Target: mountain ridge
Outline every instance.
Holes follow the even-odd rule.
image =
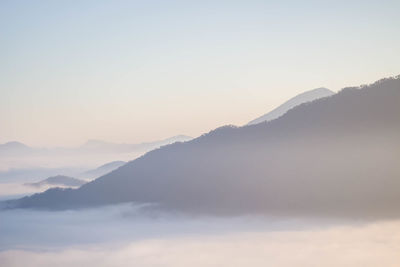
[[[79,176],[81,176],[87,178],[96,178],[104,175],[122,166],[128,162],[122,161],[113,161],[104,164],[94,169],[93,169],[86,171]]]
[[[89,139],[83,144],[77,148],[60,147],[52,148],[46,148],[34,147],[30,146],[18,141],[11,141],[4,143],[0,144],[0,153],[4,151],[1,151],[7,149],[18,150],[42,150],[46,151],[53,150],[58,150],[62,149],[67,150],[81,149],[86,147],[99,146],[103,145],[108,146],[122,146],[126,145],[135,148],[136,146],[140,148],[142,146],[149,145],[153,145],[166,144],[170,142],[181,142],[188,141],[194,138],[186,135],[177,135],[163,139],[152,141],[137,143],[133,144],[125,143],[116,143],[95,139]]]
[[[400,84],[400,77],[381,80],[369,86],[345,88],[333,96],[298,105],[279,118],[268,122],[240,127],[224,126],[188,142],[171,144],[149,152],[143,156],[75,190],[52,190],[7,203],[11,207],[56,209],[81,208],[125,202],[154,203],[164,208],[188,212],[201,212],[219,214],[265,213],[272,214],[305,214],[323,216],[396,216],[400,200],[400,171],[395,160],[400,157]]]
[[[79,179],[63,175],[57,175],[55,176],[49,177],[45,179],[38,182],[32,183],[26,183],[25,185],[31,186],[38,187],[49,185],[61,186],[74,187],[78,187],[86,183],[86,181]]]
[[[297,95],[286,101],[282,104],[275,108],[271,111],[247,123],[247,125],[257,124],[260,123],[278,118],[294,107],[304,103],[312,101],[335,94],[334,92],[326,88],[321,87],[304,92]]]

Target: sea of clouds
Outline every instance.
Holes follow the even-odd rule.
[[[370,221],[359,221],[307,218],[284,218],[260,216],[225,217],[214,217],[161,212],[151,207],[125,204],[102,208],[64,211],[10,210],[0,211],[0,266],[86,266],[151,266],[192,267],[203,266],[276,266],[280,267],[299,266],[335,266],[370,267],[374,266],[397,267],[400,263],[400,220]]]

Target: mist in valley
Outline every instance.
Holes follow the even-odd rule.
[[[398,252],[400,248],[400,220],[380,220],[376,221],[288,217],[256,216],[223,217],[203,216],[192,216],[176,213],[166,213],[148,206],[126,204],[93,209],[52,212],[48,211],[12,210],[0,212],[0,261],[3,266],[135,266],[223,266],[260,266],[270,265],[287,267],[292,266],[353,266],[357,267],[388,266],[397,266],[400,259]]]
[[[182,1],[176,0],[132,1],[76,1],[21,0],[17,1],[0,1],[0,267],[294,267],[400,267],[400,58],[400,15],[400,1],[251,1]]]
[[[0,265],[5,266],[174,266],[305,266],[353,266],[357,267],[398,266],[400,243],[400,220],[398,210],[400,190],[398,161],[399,157],[399,83],[400,77],[379,80],[372,85],[342,90],[337,94],[297,106],[274,121],[241,127],[227,126],[219,128],[197,138],[160,147],[130,161],[113,161],[94,168],[76,171],[75,176],[92,177],[84,180],[66,176],[43,177],[33,183],[23,178],[6,180],[15,183],[0,183]]]

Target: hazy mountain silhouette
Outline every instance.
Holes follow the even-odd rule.
[[[271,214],[346,216],[398,216],[400,208],[400,77],[385,79],[361,88],[345,88],[335,95],[299,105],[277,119],[264,123],[241,127],[227,126],[219,128],[189,142],[172,144],[150,152],[101,177],[74,190],[51,189],[43,193],[8,202],[8,207],[59,209],[89,207],[124,202],[155,203],[164,208],[190,212],[202,212],[220,214],[266,213]]]
[[[4,171],[0,171],[0,183],[19,183],[34,182],[47,177],[55,176],[59,174],[62,174],[66,176],[76,176],[81,173],[87,169],[69,167],[63,168],[43,168],[39,167],[37,168],[29,168],[11,169]]]
[[[2,144],[0,144],[0,155],[13,155],[21,153],[27,153],[32,152],[33,149],[30,147],[22,143],[16,141],[12,141]]]
[[[149,151],[162,146],[176,142],[182,142],[190,140],[194,138],[188,136],[182,135],[178,135],[166,139],[150,142],[146,142],[135,144],[122,144],[114,143],[98,140],[89,140],[84,144],[77,148],[68,148],[60,147],[51,149],[30,147],[22,143],[14,141],[3,144],[0,144],[0,155],[4,156],[15,155],[37,154],[46,155],[56,154],[75,153],[105,153],[114,152],[118,153],[122,152]]]
[[[120,144],[101,141],[89,141],[78,147],[60,147],[50,148],[30,147],[18,142],[11,142],[4,144],[0,144],[0,182],[15,182],[19,181],[28,182],[34,181],[59,174],[80,178],[95,178],[105,174],[109,171],[101,172],[87,176],[82,176],[82,172],[86,171],[105,162],[115,161],[116,159],[126,161],[134,159],[149,151],[177,141],[187,141],[192,139],[190,136],[179,135],[173,137],[161,140],[136,144]]]
[[[84,152],[101,152],[116,153],[120,153],[136,151],[149,151],[160,147],[164,145],[170,144],[176,142],[184,142],[190,140],[194,138],[188,136],[182,135],[178,135],[169,138],[152,142],[147,142],[136,144],[122,144],[107,142],[99,140],[89,140],[83,145],[79,149],[79,151]]]
[[[124,161],[113,161],[100,166],[100,167],[85,172],[80,175],[81,176],[87,178],[96,178],[106,174],[120,167],[127,163]]]
[[[281,116],[294,107],[304,103],[312,101],[321,98],[333,95],[334,92],[326,88],[319,88],[310,90],[300,94],[292,98],[268,113],[261,116],[249,122],[247,125],[257,124],[263,122],[272,120],[277,118]]]
[[[63,168],[31,168],[11,169],[4,171],[0,171],[0,183],[33,183],[38,180],[47,177],[58,176],[60,173],[64,176],[75,177],[85,179],[93,179],[104,175],[125,164],[125,161],[113,161],[100,166],[94,169],[80,168],[69,167]]]
[[[35,183],[26,183],[25,185],[37,187],[48,186],[59,186],[74,187],[78,187],[86,183],[86,181],[71,177],[67,176],[59,175],[51,177]]]

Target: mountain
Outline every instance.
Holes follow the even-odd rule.
[[[13,141],[2,144],[0,144],[0,155],[14,155],[20,153],[27,153],[32,151],[32,148],[22,143],[14,141]]]
[[[113,161],[100,166],[100,167],[85,172],[81,175],[82,177],[91,178],[96,178],[106,174],[120,167],[127,163],[124,161]]]
[[[151,142],[147,142],[136,144],[123,144],[107,142],[99,140],[89,140],[83,145],[79,149],[79,151],[89,153],[87,152],[92,152],[120,153],[135,152],[133,151],[145,152],[161,147],[161,146],[177,142],[184,142],[188,141],[193,138],[188,136],[182,135],[178,135],[165,139]]]
[[[31,183],[39,180],[45,177],[56,176],[61,173],[66,176],[76,176],[87,169],[69,167],[63,168],[42,168],[31,168],[11,169],[4,171],[0,171],[0,183]]]
[[[70,176],[83,179],[93,179],[104,175],[125,164],[125,161],[112,161],[94,169],[81,168],[77,167],[55,168],[31,168],[11,169],[3,171],[0,171],[0,183],[23,183],[32,184],[36,181],[44,177],[48,177],[57,176],[61,174],[64,176]]]
[[[170,144],[176,142],[185,142],[193,139],[192,137],[183,135],[178,135],[166,139],[150,142],[146,142],[135,144],[122,144],[109,142],[98,140],[89,140],[84,144],[77,148],[70,148],[60,147],[51,149],[30,147],[22,143],[14,141],[2,144],[0,144],[0,156],[18,155],[25,156],[29,152],[28,156],[32,155],[36,156],[41,155],[51,156],[56,154],[65,155],[85,153],[111,153],[142,152],[146,152],[164,145]]]
[[[381,80],[367,86],[346,88],[334,95],[296,106],[277,119],[264,123],[241,127],[227,126],[219,128],[188,142],[171,144],[152,151],[95,180],[76,189],[51,189],[43,193],[7,202],[7,207],[57,209],[81,208],[125,202],[152,203],[163,209],[171,209],[189,213],[236,214],[261,213],[279,215],[369,217],[392,217],[400,215],[400,115],[400,76]]]
[[[308,102],[335,94],[335,93],[328,89],[324,88],[317,88],[300,94],[292,98],[276,108],[268,113],[261,116],[249,122],[247,125],[257,124],[263,122],[269,121],[277,118],[281,116],[294,107],[304,103]]]
[[[26,183],[25,185],[37,187],[48,186],[59,186],[74,187],[78,187],[86,183],[86,181],[67,176],[59,175],[51,177],[50,177],[44,180],[34,183]]]
[[[99,176],[88,176],[90,177],[81,176],[82,172],[106,162],[116,161],[116,159],[126,161],[134,159],[149,151],[174,142],[184,142],[192,139],[190,136],[178,135],[176,136],[161,140],[136,144],[121,144],[95,140],[90,140],[83,145],[76,147],[60,147],[50,148],[30,147],[18,142],[11,142],[4,144],[0,144],[0,183],[5,181],[16,182],[13,177],[18,176],[18,181],[29,182],[45,177],[53,176],[59,174],[67,175],[72,177],[95,178]],[[67,172],[58,172],[58,169],[75,169]],[[108,172],[99,172],[100,176]]]

